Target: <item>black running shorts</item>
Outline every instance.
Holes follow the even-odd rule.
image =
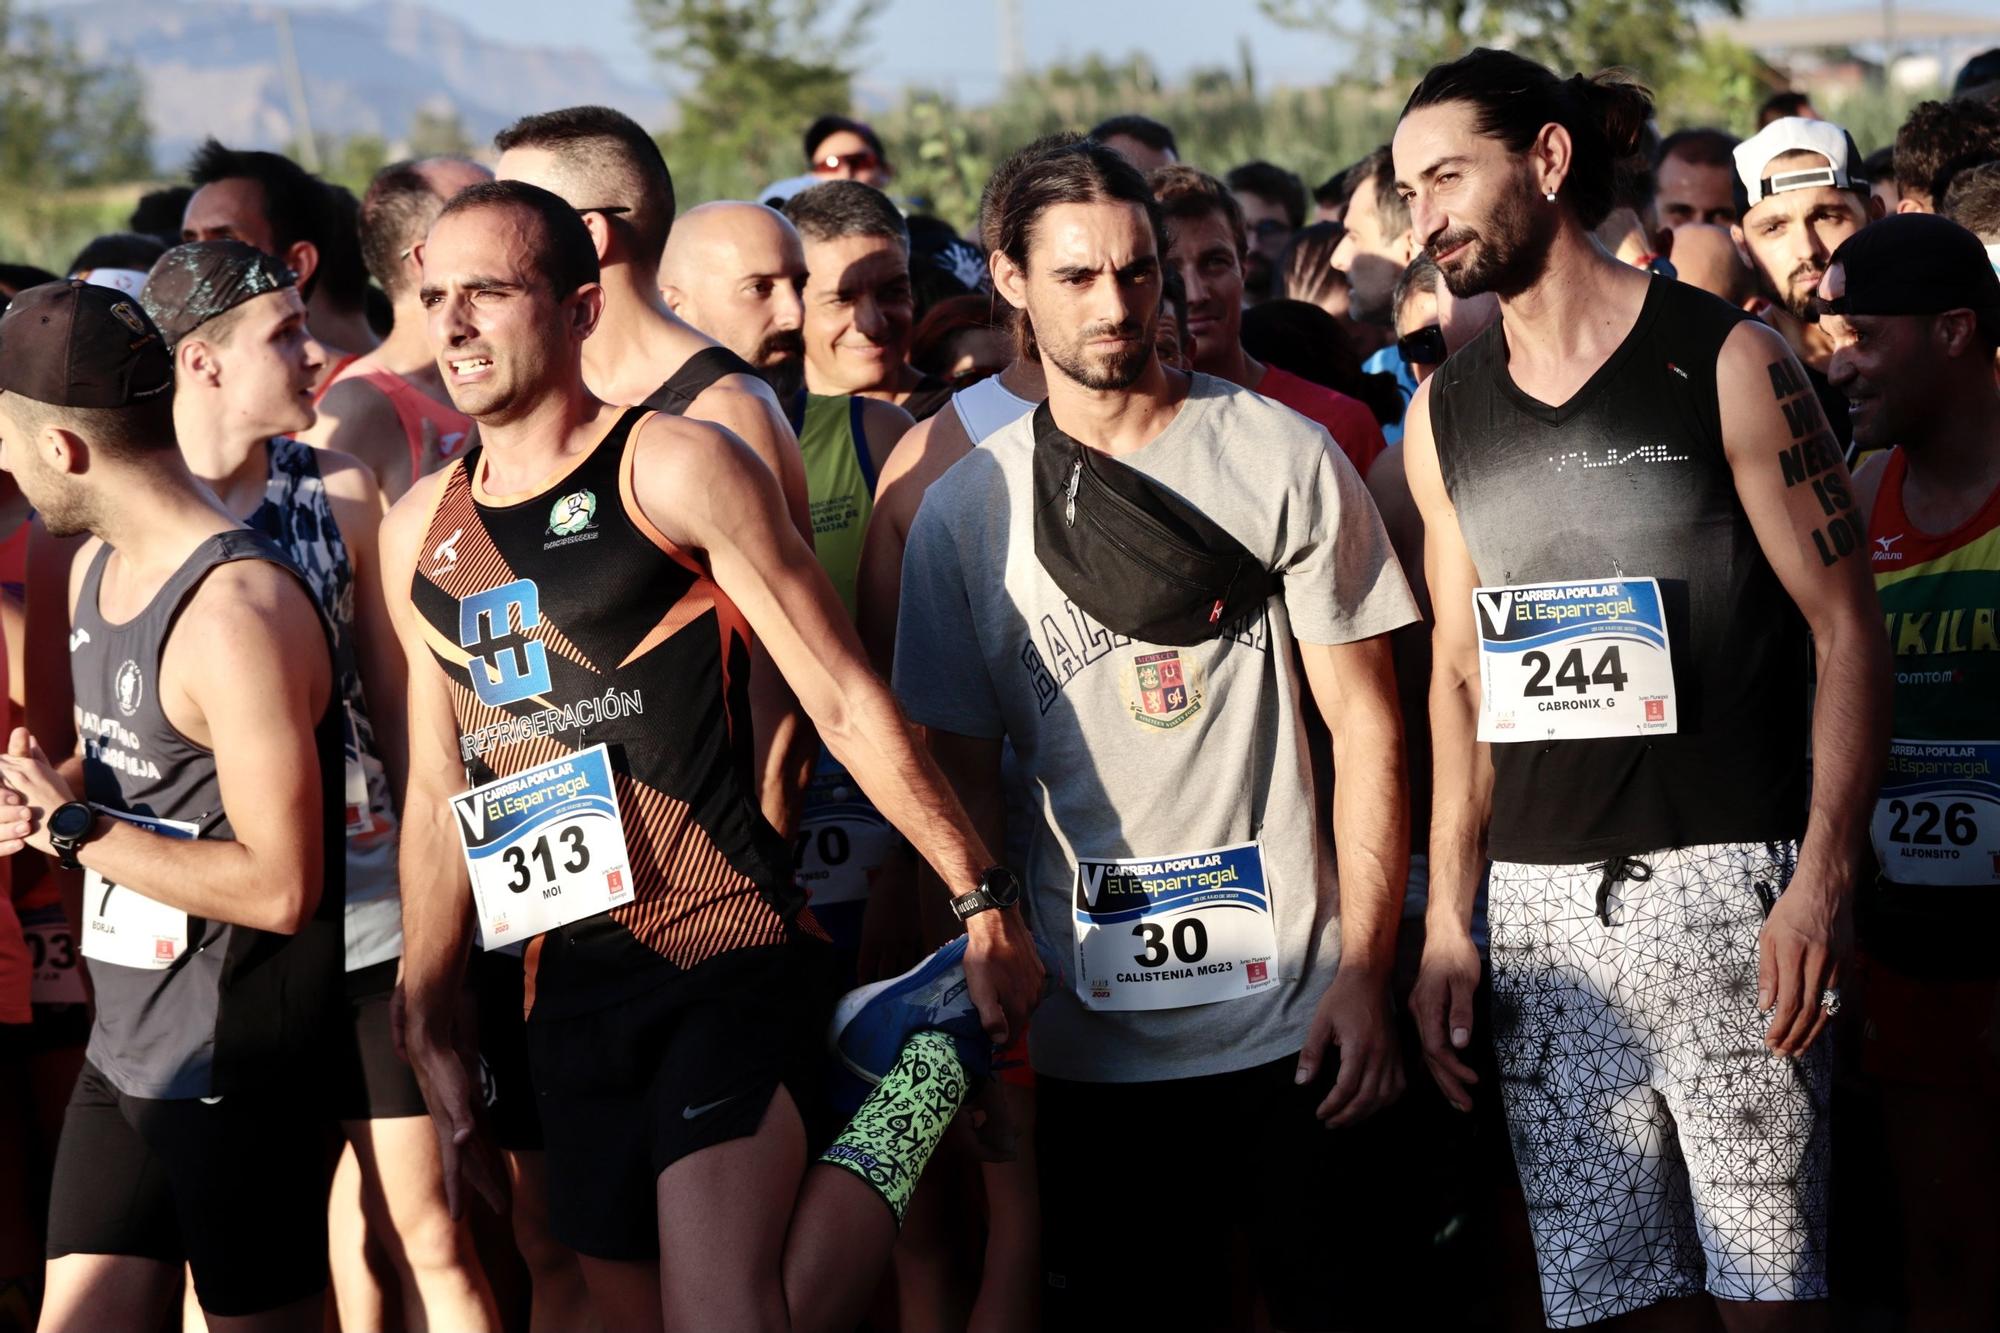
[[[715,957],[647,992],[600,1010],[562,1019],[530,1019],[526,1031],[546,1144],[551,1223],[555,1238],[584,1255],[609,1260],[650,1261],[658,1257],[656,1182],[667,1166],[702,1149],[756,1133],[779,1085],[791,1092],[815,1145],[831,1003],[829,946],[803,937],[788,944],[732,951]]]
[[[269,1311],[309,1297],[327,1286],[327,1210],[333,1126],[323,1099],[299,1084],[229,1094],[216,1100],[155,1100],[130,1097],[118,1091],[95,1066],[86,1062],[69,1103],[54,1166],[47,1252],[52,1259],[71,1254],[129,1255],[190,1266],[200,1305],[210,1315],[241,1316]]]
[[[472,958],[471,975],[476,1002],[483,1124],[497,1147],[509,1152],[542,1151],[545,1143],[528,1060],[524,1010],[524,964],[517,953],[495,951],[478,953]]]
[[[1244,1328],[1259,1296],[1273,1327],[1300,1330],[1374,1326],[1354,1316],[1357,1288],[1374,1279],[1368,1272],[1343,1273],[1342,1259],[1358,1254],[1357,1237],[1374,1219],[1346,1186],[1380,1134],[1374,1123],[1330,1132],[1314,1115],[1331,1086],[1332,1067],[1306,1087],[1295,1086],[1296,1057],[1223,1074],[1156,1082],[1086,1083],[1037,1074],[1037,1150],[1045,1268],[1043,1327],[1055,1330],[1100,1330],[1150,1324],[1185,1329]],[[1239,1254],[1247,1257],[1254,1293],[1242,1286]]]
[[[397,1055],[390,1018],[390,1004],[400,959],[392,959],[346,974],[346,1007],[334,1061],[332,1094],[334,1115],[344,1121],[401,1118],[428,1114],[413,1069]]]

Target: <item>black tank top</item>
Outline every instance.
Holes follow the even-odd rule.
[[[793,880],[789,848],[762,816],[755,798],[748,699],[749,632],[741,615],[698,563],[651,527],[632,502],[632,431],[650,411],[636,406],[573,469],[535,496],[500,505],[476,492],[483,451],[476,448],[446,472],[410,592],[450,685],[468,782],[479,785],[602,743],[608,746],[633,873],[634,902],[535,938],[527,953],[533,1011],[553,1017],[612,1004],[729,950],[783,943],[800,930],[823,938]]]
[[[720,379],[733,374],[757,375],[755,369],[727,347],[714,346],[701,349],[685,360],[677,371],[639,405],[672,416],[685,416],[695,399]]]
[[[1722,345],[1744,315],[1706,292],[1655,276],[1633,331],[1567,404],[1552,408],[1523,394],[1510,377],[1503,325],[1496,323],[1441,366],[1430,383],[1431,417],[1442,474],[1482,587],[1619,577],[1658,579],[1669,632],[1679,718],[1676,735],[1495,744],[1491,748],[1496,778],[1488,847],[1494,860],[1566,865],[1672,847],[1793,838],[1803,829],[1807,790],[1808,647],[1802,618],[1767,562],[1738,499],[1722,439],[1716,368]]]
[[[342,993],[344,892],[343,712],[336,692],[314,728],[322,798],[323,889],[313,919],[295,935],[285,936],[189,916],[186,948],[168,969],[149,970],[90,960],[96,1003],[88,1057],[121,1091],[140,1098],[214,1097],[258,1084],[289,1062],[323,1058],[327,1024]],[[222,804],[214,754],[186,739],[169,721],[159,701],[160,666],[169,636],[187,600],[215,567],[239,560],[264,560],[298,573],[278,548],[259,534],[239,528],[203,540],[137,616],[114,626],[99,614],[99,593],[112,548],[101,547],[85,574],[73,619],[71,667],[87,799],[100,808],[194,825],[202,839],[230,839],[233,830]]]

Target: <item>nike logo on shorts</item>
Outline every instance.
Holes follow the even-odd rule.
[[[699,1118],[742,1095],[743,1094],[732,1094],[700,1106],[688,1106],[684,1108],[682,1113],[684,1120],[692,1121]]]

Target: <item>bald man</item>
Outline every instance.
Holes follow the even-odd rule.
[[[369,466],[383,494],[393,503],[418,478],[461,454],[471,439],[472,423],[452,406],[426,337],[424,311],[418,296],[421,274],[416,249],[448,199],[466,186],[492,178],[487,168],[461,158],[441,157],[391,164],[376,175],[360,203],[359,228],[363,261],[392,304],[393,325],[388,337],[372,351],[347,364],[322,390],[316,423],[299,437],[308,443],[352,455]]]
[[[1720,297],[1738,308],[1748,308],[1756,299],[1755,277],[1744,261],[1727,227],[1705,224],[1685,224],[1674,229],[1671,257],[1680,281]]]
[[[894,445],[914,423],[909,413],[892,403],[863,397],[809,395],[804,386],[801,292],[808,274],[801,239],[786,217],[763,205],[724,201],[699,206],[677,219],[664,246],[659,279],[661,295],[676,315],[752,364],[773,385],[798,438],[812,522],[815,553],[852,618],[864,536],[878,479]],[[814,913],[836,941],[845,981],[853,982],[868,891],[898,849],[896,835],[827,750],[820,749],[798,821],[799,878],[811,890]]]
[[[674,314],[744,358],[769,382],[783,404],[789,404],[804,385],[801,293],[807,274],[803,245],[791,223],[778,211],[753,202],[721,201],[701,205],[680,216],[669,234],[658,279],[662,296]]]

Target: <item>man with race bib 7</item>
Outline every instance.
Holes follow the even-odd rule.
[[[2000,282],[1974,234],[1936,215],[1913,213],[1884,218],[1837,248],[1821,285],[1821,326],[1832,341],[1829,380],[1851,402],[1855,442],[1869,456],[1855,476],[1857,510],[1868,517],[1868,551],[1894,661],[1893,740],[1871,829],[1880,878],[1863,888],[1857,912],[1863,1067],[1875,1082],[1901,1208],[1902,1263],[1912,1328],[1978,1328],[2000,1324],[1999,1222],[1991,1205],[2000,1183],[2000,1142],[1991,1131],[2000,1094],[2000,1013],[1993,944],[2000,917],[2000,501],[2000,394],[1991,371],[2000,336]]]
[[[85,875],[81,951],[89,958],[96,1005],[86,1064],[69,1103],[52,1182],[44,1330],[153,1327],[177,1294],[184,1265],[211,1326],[299,1330],[320,1328],[327,1266],[325,1137],[330,1121],[318,1083],[340,994],[343,895],[342,716],[325,625],[301,576],[273,543],[244,527],[191,475],[174,443],[172,363],[162,337],[135,300],[109,288],[50,283],[18,297],[0,323],[0,458],[56,536],[91,533],[72,569],[70,648],[83,800],[21,729],[0,759],[0,855],[32,848]]]

